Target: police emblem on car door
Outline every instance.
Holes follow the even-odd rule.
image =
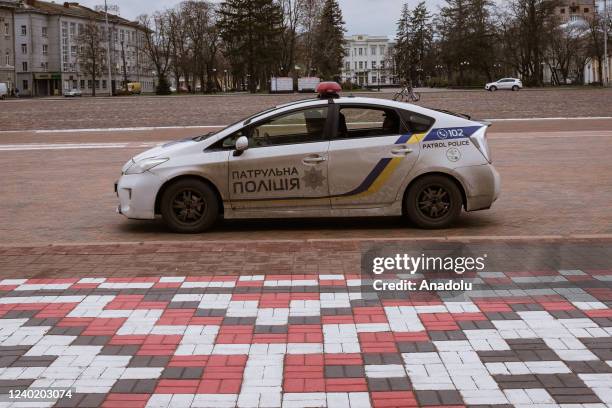
[[[326,132],[328,116],[328,107],[318,106],[300,109],[278,115],[251,125],[243,133],[248,138],[249,147],[240,154],[231,154],[229,160],[229,191],[232,208],[239,210],[270,209],[310,209],[318,207],[330,209],[328,182],[328,154],[329,142]]]

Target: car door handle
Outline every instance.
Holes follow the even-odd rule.
[[[327,160],[325,157],[321,156],[308,156],[303,159],[303,163],[308,164],[317,164],[323,162]]]
[[[402,147],[400,148],[395,148],[391,150],[391,153],[394,154],[402,154],[406,155],[412,153],[413,151],[413,149],[406,147]]]

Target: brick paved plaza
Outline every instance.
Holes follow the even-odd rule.
[[[165,265],[157,276],[89,277],[85,267],[80,274],[64,273],[62,278],[0,279],[0,390],[34,387],[74,387],[73,398],[47,402],[47,406],[116,407],[345,407],[481,406],[596,407],[612,405],[612,250],[608,242],[547,242],[449,244],[425,243],[409,246],[415,252],[451,245],[477,253],[487,251],[493,269],[461,277],[475,287],[452,299],[446,292],[375,292],[363,290],[370,284],[352,256],[340,274],[335,267],[320,268],[319,273],[282,273],[281,269],[245,274],[210,273],[185,276]],[[413,276],[412,280],[442,279],[442,275]],[[3,259],[21,255],[4,250]],[[531,262],[532,269],[515,269]],[[592,269],[577,269],[581,265],[592,265]],[[341,255],[345,245],[335,245]]]

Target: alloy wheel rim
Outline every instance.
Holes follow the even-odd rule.
[[[191,189],[185,189],[178,192],[174,197],[172,201],[172,212],[178,221],[184,224],[194,224],[199,222],[206,215],[207,206],[202,194],[195,190]]]
[[[429,185],[422,189],[417,198],[417,208],[422,215],[430,219],[438,220],[448,215],[451,208],[451,199],[448,190],[439,185]]]

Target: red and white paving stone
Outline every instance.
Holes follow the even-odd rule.
[[[429,293],[427,298],[406,292],[387,297],[363,296],[360,275],[274,275],[120,278],[0,279],[0,394],[31,388],[67,387],[75,390],[73,397],[34,405],[0,401],[0,406],[159,407],[389,407],[438,406],[597,407],[612,406],[612,270],[565,270],[522,272],[484,272],[472,278],[476,287],[458,302]]]

